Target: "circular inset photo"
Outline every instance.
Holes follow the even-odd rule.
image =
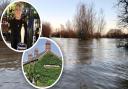
[[[41,33],[41,23],[39,15],[34,7],[30,4],[26,2],[20,1],[16,1],[18,2],[14,2],[7,6],[3,13],[1,17],[1,34],[3,39],[7,46],[15,51],[20,52],[22,52],[27,49],[33,46],[38,39]]]
[[[35,45],[30,49],[23,52],[22,59],[22,70],[24,75],[26,79],[30,84],[36,88],[48,88],[53,86],[59,79],[62,73],[63,69],[63,56],[61,51],[58,45],[52,40],[48,38],[41,37],[36,44],[37,45]]]

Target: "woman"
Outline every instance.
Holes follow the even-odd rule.
[[[14,10],[14,18],[10,20],[10,24],[11,34],[11,46],[12,48],[17,49],[18,42],[19,44],[21,41],[21,32],[20,34],[22,26],[24,26],[25,31],[24,42],[26,45],[27,43],[27,25],[25,21],[23,21],[22,15],[22,11],[23,9],[21,4],[19,3],[17,3]]]

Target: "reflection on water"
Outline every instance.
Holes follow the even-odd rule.
[[[64,55],[64,71],[61,78],[55,86],[50,89],[128,89],[128,50],[121,48],[116,48],[116,41],[115,39],[111,39],[89,40],[84,41],[76,39],[57,39],[53,38],[61,47],[62,51]],[[7,89],[8,87],[11,89],[21,89],[34,89],[26,83],[24,78],[23,77],[20,67],[20,54],[15,53],[15,57],[13,52],[9,52],[3,51],[8,49],[0,48],[0,58],[0,89]]]
[[[54,85],[53,89],[128,89],[128,51],[122,48],[116,48],[116,40],[114,39],[109,39],[91,40],[83,41],[76,39],[60,39],[62,40],[53,38],[61,45],[61,47],[63,50],[65,62],[64,71],[62,77],[55,87]]]

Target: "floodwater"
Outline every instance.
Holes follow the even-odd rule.
[[[23,76],[21,69],[21,53],[17,53],[8,48],[4,43],[0,41],[0,89],[33,89],[33,87],[32,87],[26,82],[24,77]]]
[[[101,39],[97,40],[93,39],[94,40],[83,41],[76,39],[55,39],[61,46],[62,47],[65,61],[64,71],[62,77],[58,83],[51,89],[128,89],[128,50],[127,50],[123,48],[116,48],[116,40],[114,39]]]
[[[114,39],[103,39],[95,40],[97,39],[82,41],[83,40],[73,39],[68,39],[60,38],[62,39],[53,38],[60,46],[64,55],[64,70],[62,76],[56,85],[51,88],[52,89],[128,89],[128,50],[127,50],[123,48],[116,48],[116,40]],[[16,52],[14,57],[14,53],[7,51],[8,52],[3,51],[8,49],[6,48],[0,48],[0,89],[8,89],[6,88],[13,89],[34,89],[27,83],[26,82],[21,71],[20,64],[21,54],[17,53]],[[4,55],[1,54],[5,53],[4,54]]]

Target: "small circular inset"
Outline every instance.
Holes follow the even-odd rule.
[[[35,45],[30,49],[23,52],[22,59],[22,70],[24,75],[26,79],[29,83],[30,84],[34,87],[37,88],[48,88],[53,86],[59,79],[62,73],[63,69],[63,56],[61,51],[58,45],[52,40],[48,38],[42,37],[41,37],[36,44],[37,45]]]
[[[13,50],[18,52],[22,52],[27,49],[33,46],[40,36],[41,32],[41,23],[39,15],[34,7],[30,4],[26,2],[20,1],[16,1],[14,2],[13,2],[7,6],[3,13],[1,17],[1,34],[3,39],[7,46]]]

